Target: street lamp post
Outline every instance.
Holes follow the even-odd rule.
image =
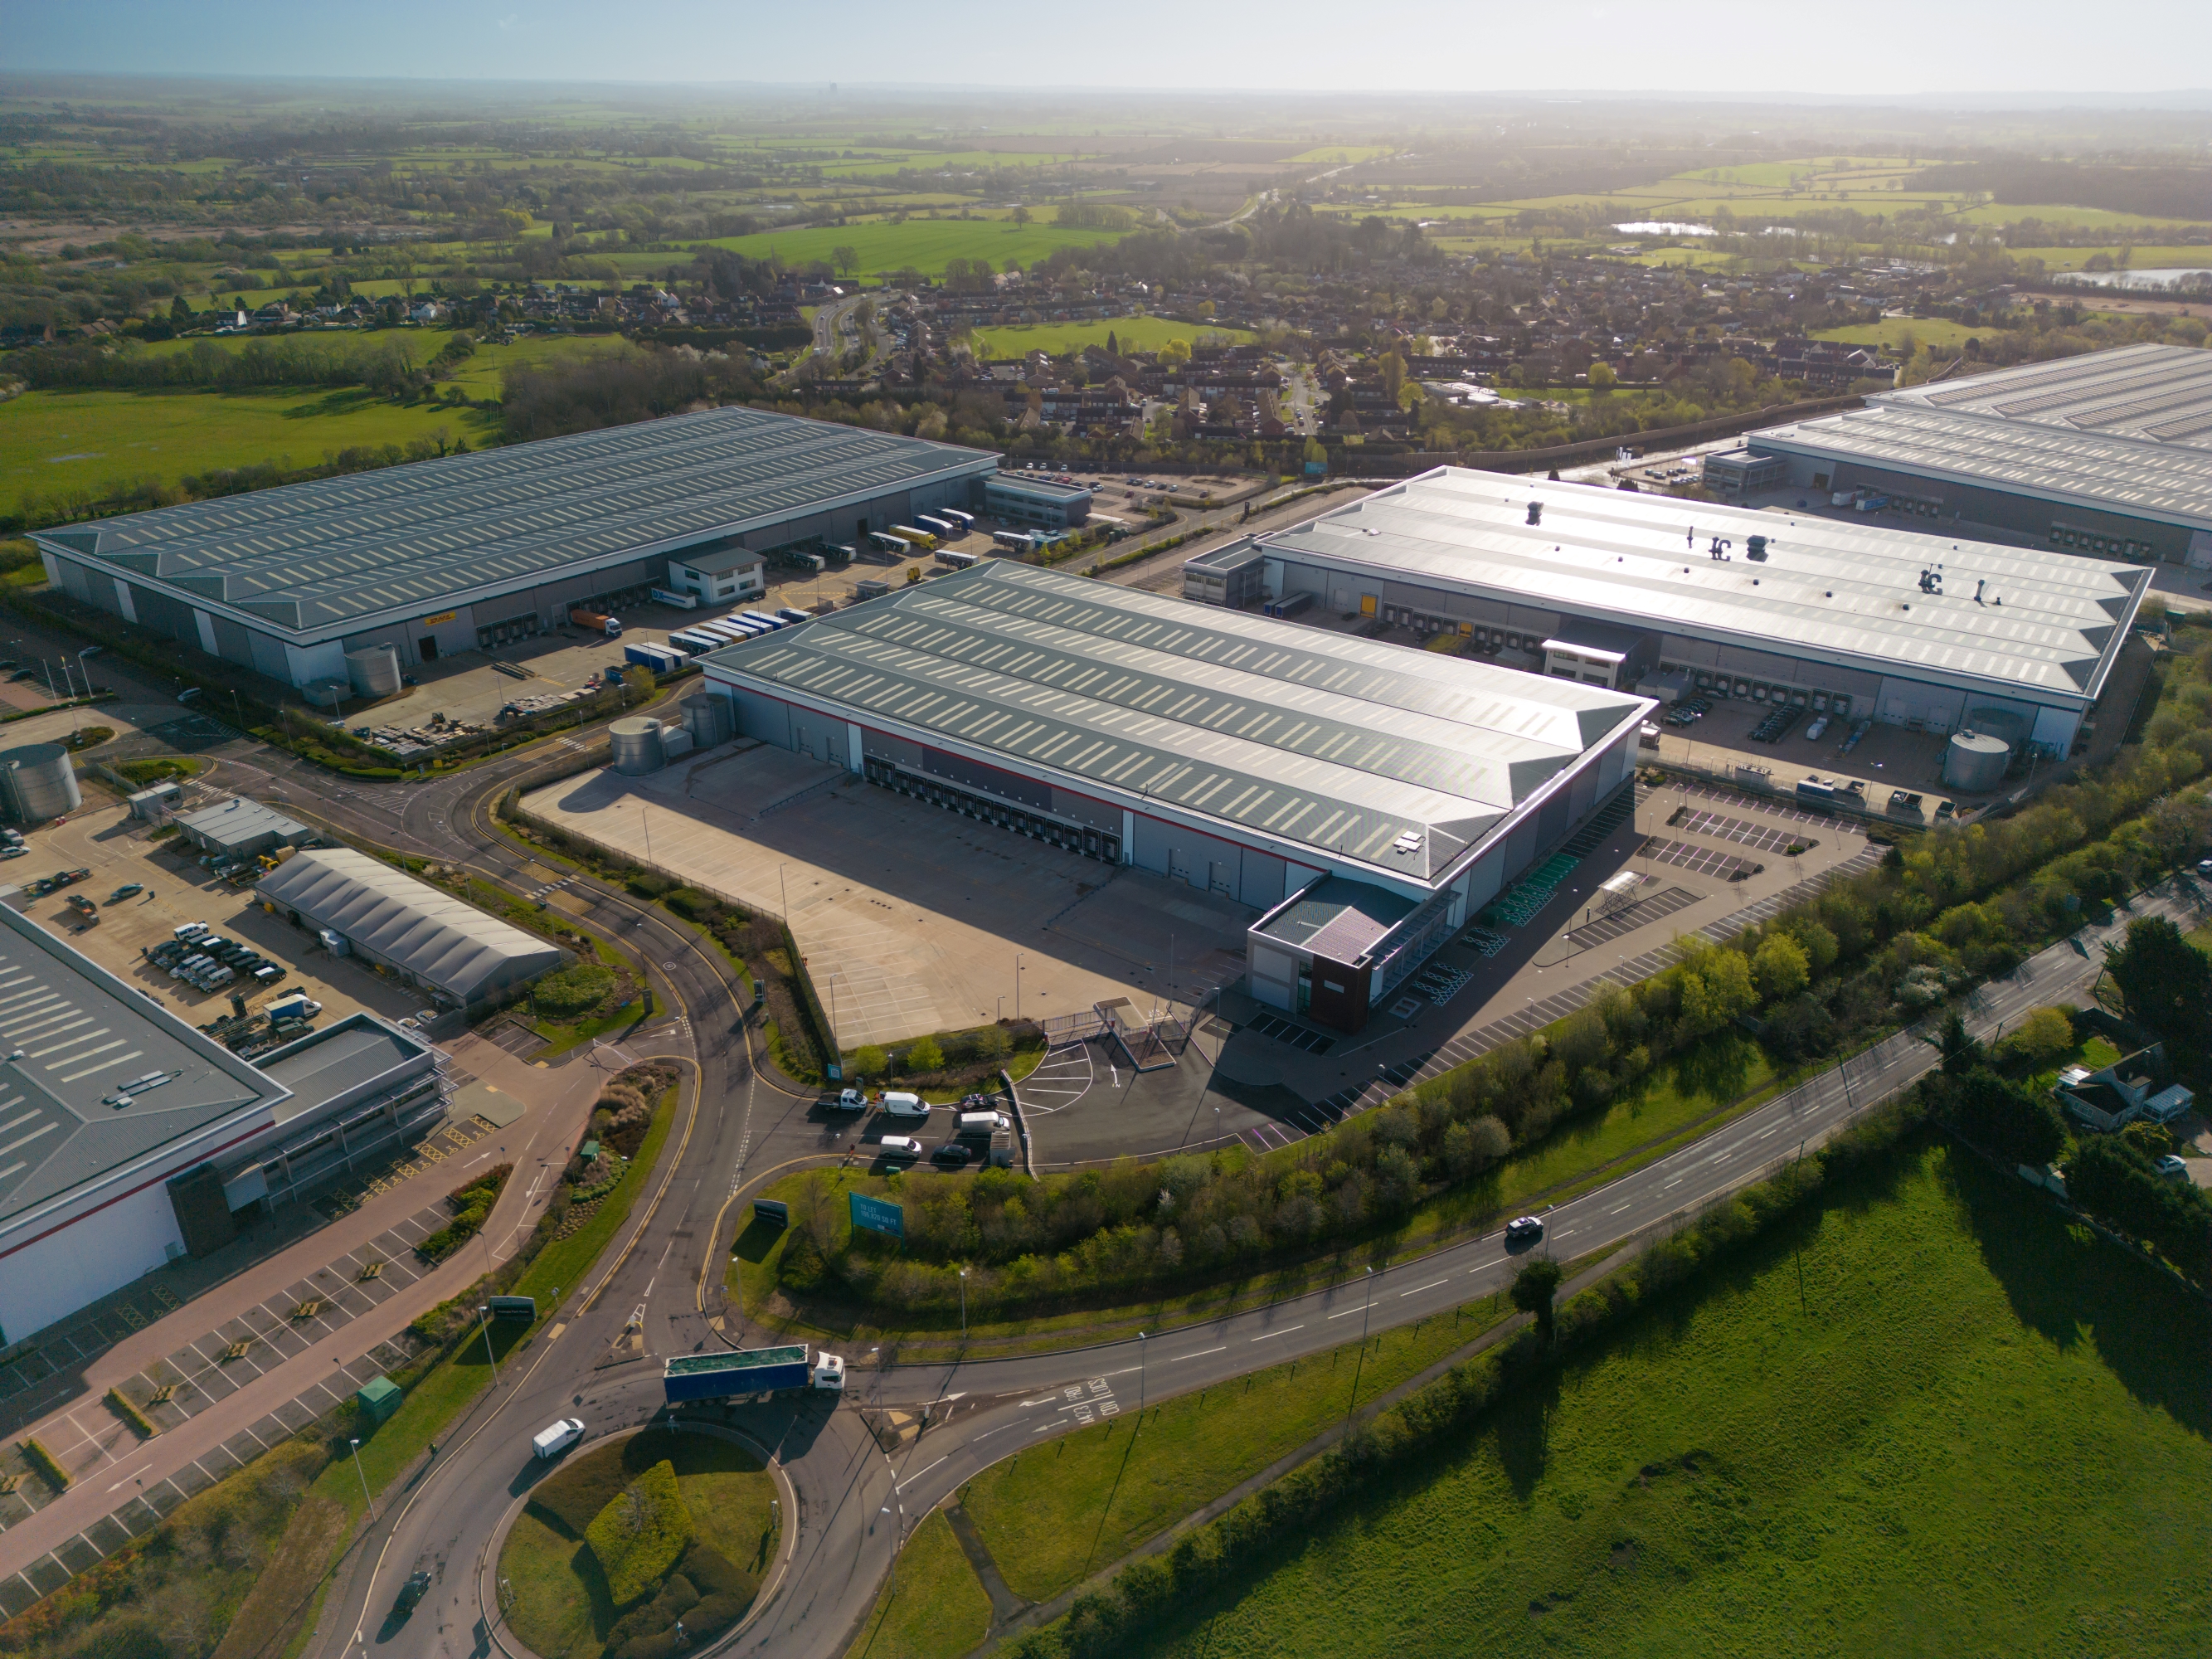
[[[488,1304],[480,1304],[478,1309],[483,1332],[486,1345],[488,1363],[491,1369],[493,1387],[497,1385],[496,1361],[489,1335],[488,1316]]]
[[[969,1270],[965,1266],[959,1269],[962,1329],[962,1335],[963,1345],[967,1337],[967,1316],[965,1303],[965,1287]]]
[[[368,1510],[371,1519],[374,1520],[374,1501],[366,1483],[365,1474],[362,1471],[358,1455],[359,1438],[351,1438],[349,1443],[364,1496],[365,1508]]]
[[[1139,1330],[1137,1336],[1139,1342],[1140,1366],[1139,1426],[1145,1407],[1146,1362],[1147,1352],[1147,1334]]]
[[[1023,953],[1017,951],[1016,998],[1017,1008],[1016,1020],[1018,1024],[1021,1018],[1021,976],[1024,970],[1023,964]]]
[[[1370,1266],[1365,1269],[1367,1292],[1365,1309],[1363,1314],[1362,1344],[1346,1415],[1348,1423],[1356,1407],[1358,1386],[1364,1366],[1364,1353],[1371,1314],[1372,1295],[1375,1279],[1375,1269]]]

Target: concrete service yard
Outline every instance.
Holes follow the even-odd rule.
[[[641,779],[592,770],[526,797],[524,808],[547,822],[751,908],[787,915],[843,1048],[1021,1015],[1036,1019],[1088,1011],[1097,1001],[1127,996],[1142,1014],[1166,998],[1171,972],[1183,997],[1201,976],[1226,977],[1225,955],[1241,963],[1243,929],[1254,914],[1158,877],[1106,865],[871,787],[842,770],[775,748],[729,744]]]

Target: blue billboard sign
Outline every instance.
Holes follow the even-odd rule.
[[[849,1194],[851,1224],[854,1229],[871,1231],[903,1240],[903,1210],[901,1205],[854,1192]]]

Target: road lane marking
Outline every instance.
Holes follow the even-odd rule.
[[[1175,1363],[1178,1361],[1224,1352],[1226,1344],[1211,1348],[1182,1355],[1171,1357],[1167,1363]]]
[[[1304,1328],[1303,1323],[1273,1331],[1268,1332],[1249,1339],[1250,1342],[1256,1342],[1290,1334]]]
[[[1340,1317],[1349,1316],[1350,1314],[1362,1312],[1364,1309],[1349,1309],[1326,1316],[1331,1320]]]
[[[1606,1212],[1609,1215],[1619,1214],[1632,1206],[1634,1200],[1631,1200],[1613,1207]]]
[[[910,1484],[946,1461],[950,1455],[949,1453],[936,1460],[922,1470],[909,1477],[905,1480],[895,1484],[895,1492],[902,1491],[905,1485]]]
[[[1440,1279],[1429,1284],[1398,1293],[1401,1298],[1438,1287],[1449,1281],[1443,1279]]]

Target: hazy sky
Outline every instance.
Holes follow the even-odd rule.
[[[1381,0],[1351,5],[1312,0],[1124,0],[1030,10],[997,0],[835,0],[818,5],[709,0],[374,0],[374,4],[231,9],[163,0],[8,0],[0,33],[0,70],[138,73],[672,82],[875,82],[1085,87],[1499,90],[1556,88],[1886,93],[2045,91],[2131,92],[2212,84],[2212,0],[2106,0],[2088,9],[2056,0],[1857,0],[1850,4],[1715,8],[1596,0]]]

